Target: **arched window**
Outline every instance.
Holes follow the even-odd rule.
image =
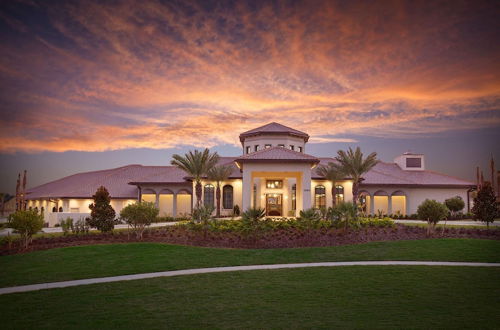
[[[204,205],[209,206],[214,206],[214,186],[211,184],[206,184],[204,187]]]
[[[233,187],[230,185],[225,185],[223,188],[223,208],[226,209],[232,209],[233,207]]]
[[[319,185],[315,187],[315,208],[319,209],[321,208],[325,208],[326,206],[326,190],[324,186],[323,185]]]
[[[52,212],[57,212],[57,207],[54,206],[52,209]]]
[[[336,185],[335,193],[336,199],[336,203],[344,202],[344,187],[340,185]]]
[[[61,207],[59,207],[59,212],[63,212],[63,208]]]
[[[296,210],[296,184],[293,184],[292,187],[292,210]]]

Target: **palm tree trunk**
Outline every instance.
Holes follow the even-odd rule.
[[[221,211],[220,202],[221,197],[220,182],[217,182],[216,195],[216,204],[217,202],[216,208],[217,206],[216,217],[220,218],[219,217],[221,216],[220,211]]]
[[[357,182],[353,182],[352,190],[353,196],[353,204],[356,205],[357,205],[358,196],[359,190],[359,183]]]
[[[332,196],[332,207],[335,207],[337,203],[336,196],[336,182],[332,181],[332,188],[331,192]]]
[[[196,206],[198,209],[201,205],[202,189],[202,187],[201,182],[197,181],[196,184],[195,188],[196,192],[196,197],[197,199]]]

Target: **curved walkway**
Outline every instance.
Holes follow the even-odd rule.
[[[34,291],[45,289],[60,288],[101,283],[105,283],[153,278],[212,273],[239,271],[260,270],[286,269],[295,268],[322,267],[363,266],[445,266],[478,267],[500,267],[500,263],[461,262],[445,262],[423,261],[354,261],[350,262],[329,262],[307,263],[279,264],[238,266],[191,269],[170,271],[148,273],[125,275],[109,277],[95,278],[76,280],[38,284],[0,288],[0,295],[4,294]]]

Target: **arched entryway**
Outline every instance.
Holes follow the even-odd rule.
[[[162,216],[174,216],[174,192],[169,189],[162,189],[159,194],[159,215]]]
[[[393,192],[391,196],[391,213],[397,215],[406,215],[407,202],[406,195],[403,191],[398,190],[398,191]]]
[[[377,214],[381,213],[385,215],[389,214],[389,196],[387,192],[382,190],[380,190],[374,193],[374,213]]]

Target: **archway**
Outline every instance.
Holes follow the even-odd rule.
[[[381,214],[387,215],[389,211],[389,197],[388,193],[382,190],[380,190],[374,193],[374,213],[376,214],[383,213]]]
[[[169,189],[162,189],[159,193],[159,215],[162,216],[175,216],[174,213],[174,192]]]
[[[358,194],[358,202],[361,208],[361,212],[366,215],[371,214],[371,202],[372,204],[371,198],[369,192],[365,191],[360,191]]]
[[[142,201],[155,203],[156,205],[156,192],[152,189],[144,189],[142,190],[141,199]]]
[[[182,189],[177,192],[177,206],[176,211],[177,209],[177,215],[175,216],[181,217],[188,216],[191,214],[192,208],[192,193],[186,189]]]
[[[392,209],[391,213],[393,214],[400,215],[406,215],[406,205],[407,201],[406,198],[406,194],[402,191],[399,190],[392,193],[391,198]]]

